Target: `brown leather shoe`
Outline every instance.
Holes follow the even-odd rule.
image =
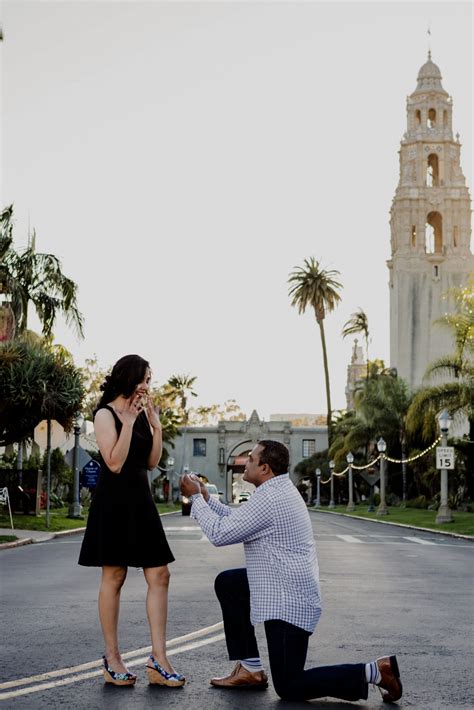
[[[388,656],[386,657],[382,657],[376,660],[377,665],[381,675],[381,681],[377,684],[380,690],[384,702],[396,702],[401,698],[403,689],[400,679],[400,675],[396,656]],[[382,692],[382,689],[388,692]]]
[[[250,672],[243,667],[240,662],[237,662],[230,676],[211,679],[210,684],[216,687],[229,689],[236,688],[245,688],[264,689],[268,687],[268,677],[264,671]]]

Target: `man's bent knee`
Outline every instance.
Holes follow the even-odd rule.
[[[215,579],[214,588],[217,596],[229,590],[235,589],[236,584],[238,584],[242,577],[246,576],[246,571],[244,568],[235,569],[225,570],[219,573]]]

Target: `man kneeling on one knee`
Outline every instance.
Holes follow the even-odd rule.
[[[367,698],[369,682],[379,686],[384,702],[395,702],[402,696],[402,689],[396,656],[386,656],[369,663],[345,664],[304,669],[309,639],[321,616],[321,602],[317,559],[310,517],[303,499],[289,478],[289,450],[280,442],[261,439],[248,455],[243,478],[257,488],[244,505],[232,508],[209,496],[205,487],[190,474],[181,478],[181,492],[192,500],[191,514],[211,543],[219,547],[243,542],[247,568],[227,570],[219,574],[215,581],[215,590],[222,608],[224,627],[229,658],[238,662],[229,676],[211,679],[212,686],[223,688],[267,688],[267,676],[262,666],[254,630],[255,623],[264,623],[272,679],[276,691],[281,698],[289,700],[304,700],[327,696],[354,701]]]

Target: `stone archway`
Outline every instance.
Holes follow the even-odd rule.
[[[227,456],[226,465],[226,479],[227,501],[234,502],[235,483],[239,484],[241,481],[248,453],[257,441],[250,439],[245,440],[241,440],[233,445]]]

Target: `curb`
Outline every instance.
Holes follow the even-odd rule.
[[[63,531],[59,531],[52,533],[45,532],[43,537],[34,539],[35,538],[23,538],[16,541],[9,542],[0,544],[0,550],[16,548],[28,544],[32,544],[49,541],[49,540],[61,537],[79,533],[85,530],[85,525],[84,527],[71,529]]]
[[[325,514],[347,517],[353,519],[366,521],[374,523],[383,524],[406,528],[421,531],[448,536],[471,541],[474,542],[474,537],[453,532],[438,530],[400,523],[383,520],[376,520],[372,518],[368,518],[361,516],[357,516],[339,512],[325,510],[320,508],[308,508],[309,511],[316,513],[321,512]]]

